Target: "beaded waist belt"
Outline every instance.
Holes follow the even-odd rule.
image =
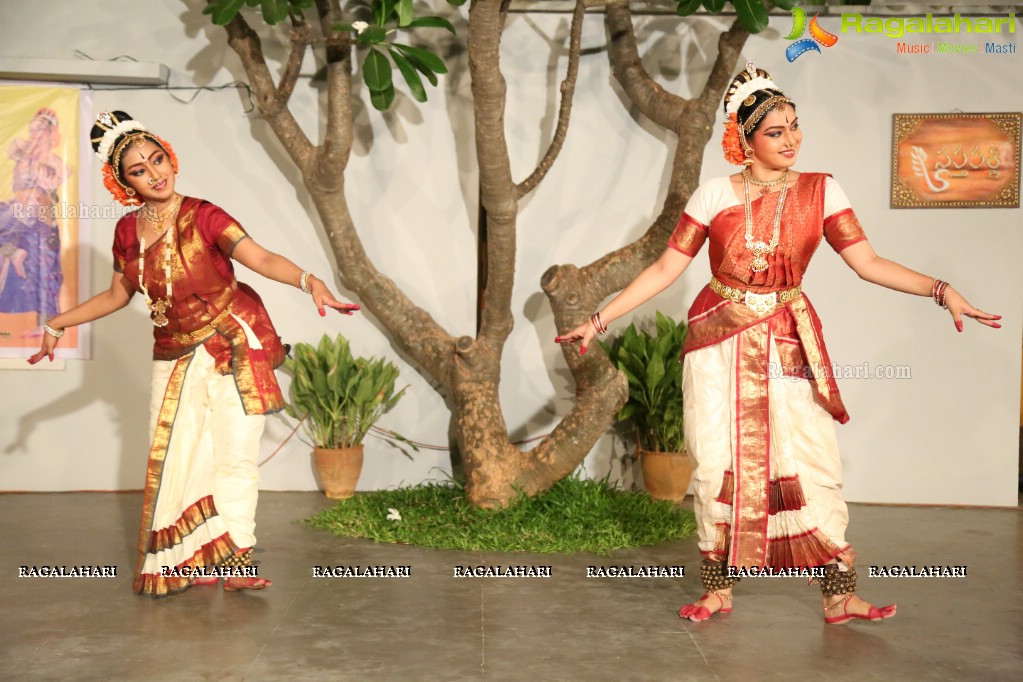
[[[197,329],[190,332],[172,332],[171,335],[178,343],[197,343],[206,339],[216,333],[216,326],[220,324],[230,313],[230,309],[226,308],[212,320],[205,325]]]
[[[801,286],[768,293],[758,293],[729,286],[720,281],[715,277],[711,278],[710,287],[713,291],[724,298],[737,303],[743,303],[753,312],[762,316],[774,311],[778,305],[794,300],[801,295]]]

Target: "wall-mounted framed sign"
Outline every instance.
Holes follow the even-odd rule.
[[[1021,113],[955,113],[951,114],[893,114],[891,208],[1018,208],[1020,204],[1020,171]]]

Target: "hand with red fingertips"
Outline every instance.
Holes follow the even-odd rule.
[[[47,357],[51,363],[54,359],[54,351],[59,339],[47,333],[44,333],[41,342],[41,347],[39,351],[27,359],[27,362],[32,365],[37,364],[43,357]]]
[[[555,337],[555,342],[563,345],[572,343],[581,342],[580,349],[580,355],[585,355],[587,349],[590,342],[594,336],[594,331],[592,326],[588,321],[565,334]]]
[[[311,275],[307,278],[311,291],[311,295],[321,317],[326,317],[326,308],[330,308],[349,316],[362,308],[359,304],[347,303],[337,300],[322,280]]]
[[[987,313],[974,307],[957,291],[950,284],[944,291],[944,302],[953,320],[955,328],[961,333],[964,329],[962,318],[964,316],[972,318],[978,322],[995,329],[1000,329],[1001,325],[996,321],[1001,319],[1000,315]]]

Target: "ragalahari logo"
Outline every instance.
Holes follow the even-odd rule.
[[[807,14],[801,7],[793,7],[791,11],[792,15],[792,29],[785,40],[796,40],[788,46],[785,52],[787,60],[792,63],[800,56],[810,51],[822,52],[817,44],[827,47],[833,47],[837,42],[839,37],[824,30],[818,23],[818,14],[809,23],[809,33],[811,38],[798,39],[807,31]]]

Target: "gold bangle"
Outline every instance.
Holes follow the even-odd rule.
[[[307,294],[311,294],[312,292],[311,288],[308,283],[308,279],[311,275],[311,273],[307,271],[303,271],[300,278],[300,288],[303,292]]]

